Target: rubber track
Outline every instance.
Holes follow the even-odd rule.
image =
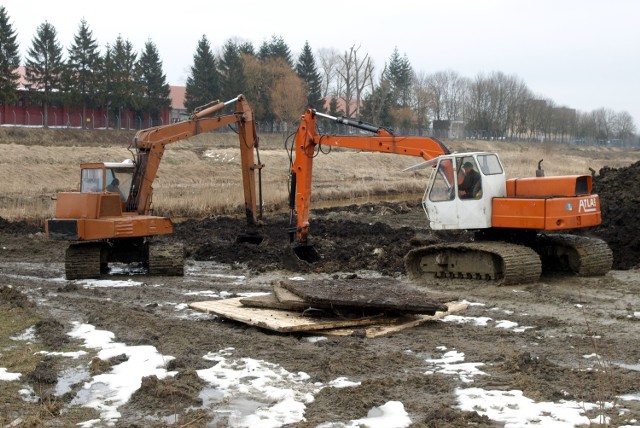
[[[101,257],[101,244],[91,243],[80,243],[78,244],[71,244],[67,249],[65,253],[65,275],[67,280],[86,279],[100,278],[101,273],[100,269]]]
[[[613,262],[613,254],[606,242],[600,239],[574,235],[560,234],[549,234],[547,235],[540,235],[538,242],[544,246],[565,247],[573,249],[579,257],[579,268],[575,273],[580,276],[598,276],[603,275],[611,270]]]
[[[149,274],[163,276],[184,276],[184,247],[180,245],[160,244],[153,243],[149,245],[149,255],[148,262]]]
[[[494,277],[498,284],[503,285],[537,282],[541,274],[541,263],[540,258],[536,252],[530,248],[522,245],[491,241],[481,242],[438,244],[411,250],[405,257],[405,266],[408,272],[414,279],[425,280],[425,275],[432,274],[419,271],[418,262],[423,255],[449,249],[459,250],[459,254],[466,252],[470,254],[480,252],[488,253],[496,255],[502,260],[503,273],[495,272]],[[476,279],[475,272],[465,272],[464,275],[468,274],[477,281],[487,281],[484,279],[480,280]]]

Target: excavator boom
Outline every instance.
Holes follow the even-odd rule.
[[[259,170],[264,166],[254,160],[254,150],[258,153],[259,142],[254,122],[253,112],[244,95],[240,95],[232,100],[225,102],[217,102],[213,105],[193,113],[188,120],[157,127],[142,130],[137,133],[132,144],[136,152],[135,169],[132,186],[127,203],[126,212],[136,212],[141,215],[148,214],[151,209],[153,185],[166,146],[179,141],[233,124],[237,124],[237,131],[239,135],[244,193],[247,218],[250,224],[257,224],[262,221],[261,214],[258,210],[258,204],[256,191],[255,172]],[[226,106],[237,101],[237,109],[233,114],[210,116],[220,111]]]
[[[307,245],[309,230],[309,215],[312,186],[312,180],[313,160],[320,145],[353,149],[374,152],[378,152],[419,157],[428,160],[450,153],[446,146],[435,138],[408,136],[395,136],[390,128],[380,127],[351,119],[335,117],[308,109],[301,118],[301,122],[295,136],[295,160],[291,168],[291,197],[290,201],[291,209],[296,209],[296,219],[295,238],[299,244],[303,246]],[[374,135],[322,135],[318,133],[317,122],[318,116],[330,119],[336,122],[374,133]]]

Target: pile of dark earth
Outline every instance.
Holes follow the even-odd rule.
[[[433,232],[428,229],[426,218],[419,201],[411,203],[399,203],[385,202],[312,210],[311,218],[312,243],[322,258],[311,265],[299,264],[297,269],[321,272],[351,272],[365,269],[377,271],[385,275],[394,276],[405,274],[403,257],[409,250],[418,246],[455,239],[469,239],[467,232]],[[245,221],[239,218],[223,217],[214,217],[202,220],[189,220],[177,225],[175,238],[185,243],[190,256],[197,260],[213,260],[223,263],[241,263],[256,271],[264,271],[284,268],[286,260],[291,259],[291,246],[288,231],[291,227],[289,213],[268,215],[261,232],[265,240],[259,245],[240,242],[236,238],[246,232]],[[636,183],[640,182],[640,161],[624,168],[603,168],[593,177],[593,189],[600,197],[603,223],[598,227],[574,231],[578,233],[601,238],[611,247],[614,257],[613,269],[628,269],[638,266],[640,258],[640,187]]]

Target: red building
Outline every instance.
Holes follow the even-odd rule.
[[[25,77],[25,67],[21,66],[18,69],[19,77],[17,91],[18,100],[16,105],[8,105],[4,104],[0,106],[0,125],[8,125],[41,127],[45,126],[44,107],[41,103],[32,101],[28,93],[33,90]],[[170,107],[161,113],[160,123],[153,123],[147,115],[140,117],[135,116],[133,112],[124,112],[119,115],[114,115],[113,111],[109,113],[102,107],[95,109],[87,109],[85,123],[88,128],[140,129],[163,124],[169,123],[171,111]],[[70,107],[57,103],[50,103],[47,109],[47,127],[82,127],[83,117],[81,107]]]

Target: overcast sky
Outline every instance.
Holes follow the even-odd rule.
[[[497,71],[520,77],[534,93],[554,100],[558,105],[570,107],[586,112],[602,107],[629,112],[640,129],[640,1],[628,0],[486,0],[344,1],[326,0],[317,2],[249,0],[238,2],[203,1],[175,1],[159,2],[110,0],[105,2],[66,0],[3,0],[3,4],[18,36],[23,61],[40,24],[47,21],[56,28],[59,40],[66,52],[78,30],[81,19],[85,19],[102,49],[120,35],[131,42],[139,53],[147,40],[153,41],[158,49],[170,85],[184,85],[199,40],[206,34],[216,54],[228,38],[252,42],[256,49],[273,35],[281,36],[290,48],[295,59],[307,40],[315,53],[321,48],[333,48],[341,53],[353,46],[360,47],[359,55],[370,54],[379,72],[397,47],[401,55],[406,54],[415,71],[429,73],[451,69],[468,78]]]

